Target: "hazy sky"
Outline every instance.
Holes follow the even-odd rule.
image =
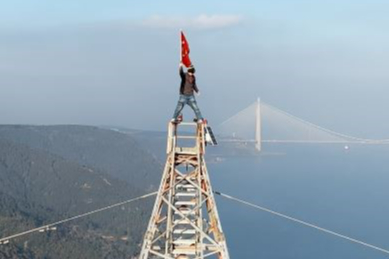
[[[272,1],[130,1],[74,0],[58,1],[46,0],[28,1],[2,1],[0,8],[0,124],[67,124],[118,125],[135,128],[152,129],[164,129],[174,110],[178,95],[179,29],[184,29],[191,47],[191,58],[197,69],[198,84],[201,91],[198,101],[203,113],[212,123],[217,124],[256,100],[257,96],[268,103],[304,119],[334,130],[362,137],[389,137],[389,63],[388,1],[367,0],[327,1],[278,0]]]

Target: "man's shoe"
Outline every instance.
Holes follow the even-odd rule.
[[[171,123],[176,124],[179,122],[177,119],[173,118],[171,119]]]

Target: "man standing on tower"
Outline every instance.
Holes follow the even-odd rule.
[[[181,62],[179,66],[179,73],[181,77],[180,95],[173,117],[172,122],[177,123],[178,121],[178,117],[186,104],[188,104],[193,110],[196,116],[198,123],[203,123],[203,118],[200,111],[195,98],[194,94],[195,92],[198,96],[200,93],[196,84],[195,69],[192,64],[188,69],[186,74],[183,69],[184,64]]]
[[[181,36],[181,59],[179,67],[179,72],[181,79],[180,91],[180,95],[173,117],[172,122],[175,123],[179,122],[178,118],[179,118],[181,112],[187,103],[194,111],[196,116],[197,122],[201,123],[203,122],[203,118],[197,104],[194,94],[195,92],[198,96],[200,93],[196,84],[195,69],[189,57],[189,53],[190,51],[188,42],[182,30],[180,34]],[[183,67],[185,66],[188,68],[185,74]]]

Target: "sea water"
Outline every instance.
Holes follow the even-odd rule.
[[[219,158],[217,163],[208,163],[213,189],[219,191],[339,233],[389,250],[389,146],[369,145],[297,145],[269,145],[264,146],[261,154],[250,156],[229,156]],[[327,259],[331,258],[348,259],[379,259],[389,258],[389,255],[340,238],[244,205],[216,196],[218,208],[228,245],[231,258],[243,259],[248,258],[284,259],[288,258],[301,259]]]

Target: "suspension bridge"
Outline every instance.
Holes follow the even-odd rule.
[[[384,139],[380,140],[360,138],[344,134],[330,130],[304,120],[272,106],[262,101],[258,100],[226,120],[217,126],[217,131],[224,142],[237,142],[254,143],[257,150],[260,151],[263,143],[299,143],[328,144],[338,143],[341,144],[389,144],[389,139]]]

